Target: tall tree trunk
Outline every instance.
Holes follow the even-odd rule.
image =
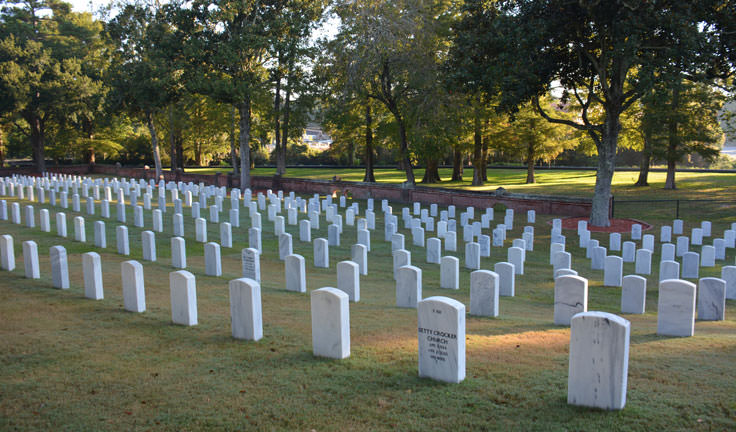
[[[375,182],[374,169],[373,138],[372,131],[372,121],[370,99],[366,99],[365,120],[366,129],[365,144],[365,175],[363,181],[373,183]]]
[[[406,173],[407,183],[414,187],[416,183],[409,155],[407,133],[403,118],[398,113],[394,113],[399,126],[400,138],[400,154],[401,162]]]
[[[153,116],[150,111],[146,111],[146,119],[149,130],[151,136],[151,140],[153,155],[155,170],[156,181],[158,182],[161,178],[161,165],[159,145],[158,139]]]
[[[441,180],[438,169],[438,163],[437,159],[433,158],[428,158],[426,162],[427,164],[423,178],[421,183],[427,184],[431,184],[440,182]]]
[[[651,130],[648,128],[645,129],[643,147],[641,154],[640,167],[639,175],[638,179],[634,185],[637,186],[649,186],[648,181],[648,174],[650,169],[651,157]]]
[[[26,119],[30,126],[30,138],[36,172],[42,173],[46,171],[45,158],[44,127],[44,123],[43,119],[34,113],[26,117]]]
[[[92,166],[96,164],[96,151],[93,145],[92,144],[92,140],[94,139],[94,135],[93,134],[88,132],[87,137],[90,142],[90,146],[88,150],[88,164]]]
[[[177,164],[177,165],[179,169],[183,172],[185,171],[185,164],[183,146],[183,139],[181,135],[177,135],[176,140]]]
[[[2,168],[4,167],[5,157],[4,147],[4,143],[2,139],[2,137],[0,134],[0,168]]]
[[[451,181],[458,181],[463,182],[463,168],[464,170],[463,161],[463,156],[461,150],[458,148],[454,148],[453,157],[453,170],[452,174]]]
[[[194,146],[195,160],[195,165],[199,167],[203,166],[202,165],[202,147],[201,143],[197,142]]]
[[[609,110],[606,115],[606,119],[603,126],[603,132],[597,144],[598,156],[598,165],[590,221],[591,226],[604,227],[610,226],[610,204],[612,177],[615,171],[615,162],[618,136],[621,128],[620,121],[620,111]]]
[[[484,183],[482,175],[482,136],[481,129],[480,106],[480,96],[478,96],[478,100],[474,101],[474,136],[473,159],[473,173],[472,186],[480,186]]]
[[[239,174],[239,168],[238,164],[236,147],[235,142],[235,135],[236,113],[236,109],[235,105],[231,105],[231,116],[230,139],[230,148],[231,164],[233,171],[234,176]]]
[[[667,168],[666,179],[664,189],[672,190],[676,189],[675,175],[676,169],[676,164],[679,160],[678,153],[679,142],[678,129],[678,117],[680,90],[680,80],[678,79],[674,84],[672,90],[672,98],[670,110],[670,115],[668,121],[668,146],[666,155],[667,163]]]
[[[482,178],[484,182],[488,181],[487,171],[488,159],[488,136],[482,138]]]
[[[251,119],[251,103],[250,96],[247,96],[241,103],[239,107],[240,121],[240,134],[239,138],[240,150],[240,186],[243,191],[247,188],[250,188],[251,181],[250,174],[250,145]]]
[[[286,157],[288,142],[289,123],[290,111],[290,101],[293,76],[291,72],[294,63],[290,61],[289,66],[289,70],[287,75],[285,99],[284,104],[284,109],[282,129],[282,141],[281,139],[282,151],[277,156],[279,159],[278,166],[282,167],[280,174],[283,175],[286,171]]]
[[[285,167],[281,165],[282,161],[281,154],[282,150],[281,137],[281,130],[280,119],[281,115],[280,108],[281,100],[280,96],[281,86],[281,77],[280,72],[277,71],[274,101],[274,132],[275,138],[274,153],[274,157],[276,164],[276,175],[281,175],[285,172]],[[279,57],[279,63],[277,67],[281,68],[281,61]]]
[[[535,183],[535,174],[534,170],[535,156],[535,147],[533,139],[530,139],[527,146],[527,155],[526,159],[527,169],[527,173],[526,184],[531,184]]]
[[[174,115],[174,104],[172,103],[169,107],[169,133],[170,155],[171,160],[170,165],[170,171],[174,172],[177,168],[176,143],[176,137]]]

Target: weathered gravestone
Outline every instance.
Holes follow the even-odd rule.
[[[76,216],[74,219],[74,227],[75,241],[84,243],[86,241],[86,237],[85,222],[84,218],[80,216]]]
[[[279,257],[280,260],[284,260],[286,256],[293,254],[292,242],[292,238],[291,234],[287,233],[283,233],[277,238],[279,239],[278,243]]]
[[[314,240],[313,244],[314,266],[320,268],[329,268],[329,245],[327,240],[323,238],[318,238]]]
[[[232,225],[228,222],[221,222],[220,225],[220,241],[221,247],[232,248]]]
[[[299,222],[299,230],[300,234],[299,238],[301,242],[311,242],[311,225],[309,220],[304,219]]]
[[[659,280],[661,282],[670,279],[679,279],[680,270],[680,266],[678,262],[674,261],[660,261]]]
[[[189,326],[198,325],[198,320],[196,286],[196,280],[193,274],[185,270],[180,270],[169,273],[170,288],[171,314],[173,323],[181,325]]]
[[[630,331],[630,322],[620,317],[606,312],[591,311],[577,314],[572,318],[570,336],[568,388],[568,404],[611,410],[619,410],[624,408],[626,400]]]
[[[141,233],[142,245],[142,250],[143,260],[155,262],[157,259],[156,249],[155,234],[151,231],[144,231]]]
[[[515,273],[514,264],[507,262],[499,262],[494,265],[494,272],[498,275],[499,283],[499,296],[509,296],[513,297],[515,294]]]
[[[561,269],[571,269],[571,255],[569,252],[561,251],[555,253],[553,257],[553,273]]]
[[[456,300],[444,297],[435,296],[423,300],[417,305],[418,321],[418,328],[419,376],[452,383],[458,383],[464,380],[465,376],[465,306]]]
[[[94,300],[100,300],[104,298],[102,273],[101,264],[101,258],[99,254],[95,252],[89,252],[82,254],[82,261],[85,297]]]
[[[587,311],[588,289],[588,280],[579,276],[568,275],[555,278],[554,297],[554,325],[560,325],[569,326],[572,318],[575,314]]]
[[[426,258],[427,263],[440,264],[441,256],[441,240],[438,238],[427,238]]]
[[[499,274],[488,270],[476,270],[470,274],[470,315],[497,317],[499,313]]]
[[[700,265],[703,267],[715,267],[715,247],[708,245],[704,245],[701,250],[701,261]]]
[[[31,279],[40,279],[40,272],[38,254],[38,247],[35,241],[30,240],[28,241],[24,241],[22,245],[23,251],[25,277]]]
[[[623,244],[622,253],[622,257],[624,262],[634,262],[635,258],[636,244],[630,241],[625,241]]]
[[[620,251],[621,249],[621,234],[619,233],[610,233],[609,236],[609,250],[614,251]]]
[[[303,256],[296,254],[292,254],[285,257],[285,270],[286,290],[290,291],[303,293],[306,292],[306,280],[305,261]]]
[[[422,271],[418,267],[408,265],[398,268],[396,282],[396,307],[417,308],[417,303],[422,297]]]
[[[553,242],[550,245],[549,264],[552,265],[554,264],[553,260],[554,258],[554,254],[565,250],[565,246],[562,244]]]
[[[618,287],[622,286],[623,268],[623,261],[621,257],[617,256],[608,256],[605,258],[604,275],[604,286]]]
[[[260,256],[258,252],[255,248],[245,248],[241,250],[242,270],[242,274],[244,278],[251,279],[259,283],[261,278],[260,273]]]
[[[101,248],[106,248],[106,233],[105,222],[101,221],[96,221],[94,224],[94,243],[96,247]]]
[[[654,236],[650,234],[647,234],[643,236],[642,243],[642,249],[646,249],[653,253],[654,249],[655,240]]]
[[[445,256],[441,258],[440,271],[440,287],[448,289],[459,289],[459,261],[456,257],[450,256]]]
[[[56,234],[60,237],[66,237],[66,214],[62,213],[56,213]]]
[[[171,245],[172,267],[182,269],[186,269],[187,265],[186,256],[186,242],[184,238],[180,237],[171,237]]]
[[[337,264],[337,288],[347,294],[351,302],[358,302],[360,299],[359,265],[352,261],[342,261]]]
[[[367,275],[368,268],[367,261],[367,249],[365,245],[359,244],[355,244],[351,246],[351,261],[355,262],[359,267],[359,271],[361,275]]]
[[[641,314],[645,313],[646,299],[646,293],[647,279],[641,276],[635,275],[628,275],[623,278],[623,281],[621,299],[621,313]]]
[[[639,274],[650,275],[651,273],[651,263],[652,251],[648,249],[639,249],[636,253],[635,273]]]
[[[347,294],[335,288],[327,287],[312,291],[310,295],[311,307],[312,333],[313,354],[316,356],[340,359],[349,357],[350,353],[349,299]]]
[[[726,296],[726,283],[723,279],[711,277],[706,277],[699,280],[697,296],[697,311],[699,320],[717,321],[721,321],[725,319]]]
[[[52,246],[50,249],[50,258],[52,278],[52,287],[60,289],[67,289],[70,287],[69,282],[68,262],[66,249],[62,246]]]
[[[683,255],[682,262],[682,279],[696,279],[699,277],[700,255],[695,252],[688,252]]]
[[[197,218],[195,221],[195,241],[202,243],[207,243],[207,221],[202,218]]]
[[[143,267],[139,262],[131,260],[132,261],[125,261],[121,263],[121,270],[122,286],[124,302],[124,308],[129,311],[134,312],[144,312],[146,308],[145,299],[144,280]]]
[[[465,244],[465,267],[468,269],[476,270],[480,268],[480,245],[475,242],[471,242]]]
[[[674,261],[676,256],[676,249],[674,244],[670,243],[663,243],[661,246],[661,256],[660,261]]]
[[[229,282],[230,305],[231,317],[232,336],[237,339],[251,340],[258,341],[263,337],[262,320],[261,290],[258,282],[252,279],[246,278],[239,278]]]
[[[249,229],[248,234],[249,232],[249,247],[257,250],[260,255],[262,253],[261,230],[262,229],[253,227]]]
[[[659,287],[657,334],[667,336],[671,336],[686,337],[693,336],[694,332],[696,289],[696,285],[688,281],[677,279],[668,279],[660,282]]]
[[[209,242],[204,245],[205,270],[205,274],[209,276],[222,276],[221,253],[220,245],[214,242]]]

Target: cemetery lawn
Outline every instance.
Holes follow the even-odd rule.
[[[131,257],[115,254],[115,220],[107,219],[107,250],[92,246],[94,216],[86,216],[87,245],[56,237],[54,207],[35,205],[51,209],[51,234],[0,220],[0,233],[14,236],[17,269],[0,274],[0,430],[373,430],[546,430],[736,430],[736,301],[727,300],[726,322],[695,322],[695,337],[677,338],[656,336],[659,244],[652,258],[654,272],[648,279],[646,314],[623,316],[632,322],[627,404],[623,411],[611,412],[567,406],[569,328],[553,326],[553,285],[549,254],[550,216],[537,215],[535,250],[527,253],[526,274],[516,278],[516,297],[501,297],[499,318],[467,317],[467,378],[461,384],[445,384],[417,377],[417,310],[396,308],[390,244],[383,241],[383,217],[378,213],[366,275],[361,277],[361,302],[350,304],[351,357],[341,361],[312,356],[309,295],[284,291],[284,263],[278,260],[277,240],[264,211],[261,264],[264,338],[257,342],[238,341],[230,336],[228,281],[241,276],[240,250],[247,244],[248,211],[241,210],[241,228],[233,228],[234,249],[222,248],[223,277],[204,277],[203,245],[193,240],[193,221],[185,208],[188,270],[196,275],[199,326],[185,327],[171,324],[169,285],[172,206],[164,216],[165,233],[157,233],[158,262],[142,262],[140,229],[129,225]],[[297,227],[286,225],[294,240],[294,253],[305,256],[308,291],[336,284],[336,262],[347,259],[356,236],[355,227],[345,227],[341,247],[330,247],[330,269],[313,268],[312,244],[299,242]],[[619,313],[621,289],[602,286],[602,271],[591,271],[572,232],[566,231],[575,269],[590,280],[588,309]],[[444,295],[469,305],[469,271],[462,267],[464,252],[454,254],[461,259],[460,291],[439,289],[439,266],[425,263],[424,251],[411,245],[411,236],[403,229],[414,263],[423,269],[423,296]],[[119,264],[126,259],[140,260],[144,265],[147,312],[138,315],[123,310]],[[105,300],[84,299],[80,254],[94,250],[102,256]],[[71,290],[51,289],[48,248],[59,243],[68,249]],[[21,243],[27,239],[38,242],[41,280],[24,280]],[[492,269],[495,262],[507,260],[505,250],[493,247],[491,258],[481,258],[482,269]],[[507,244],[522,234],[524,215],[518,214]],[[711,188],[725,189],[725,177],[705,181]],[[324,218],[319,230],[312,231],[312,238],[328,237]],[[701,269],[701,276],[720,276],[720,262],[717,268]],[[209,223],[209,241],[219,241],[219,229]],[[712,232],[720,236],[727,224],[716,219]],[[73,212],[67,211],[69,234],[73,236]],[[608,236],[593,232],[592,236],[607,245]],[[729,248],[726,263],[734,263],[736,252]],[[624,275],[633,273],[633,263],[624,263]],[[145,212],[145,226],[151,227],[151,212]],[[576,182],[570,189],[589,187]],[[694,222],[686,219],[688,233]],[[397,203],[393,214],[402,213]]]
[[[733,196],[736,189],[736,173],[676,172],[677,190],[664,190],[666,172],[649,172],[649,187],[632,186],[638,178],[638,171],[617,171],[612,182],[612,193],[615,199],[614,217],[640,219],[648,222],[665,223],[676,218],[701,218],[710,217],[712,221],[720,220],[726,222],[736,211],[736,201]],[[424,186],[492,192],[501,187],[512,193],[592,198],[597,172],[589,170],[570,170],[538,169],[535,174],[536,184],[526,184],[526,169],[488,169],[488,182],[483,186],[471,186],[472,170],[465,169],[464,182],[450,182],[451,169],[443,167],[440,171],[441,178],[448,180],[429,185],[417,184]],[[288,168],[285,176],[312,179],[330,180],[335,176],[351,181],[363,181],[364,169]],[[376,182],[398,184],[405,181],[405,173],[399,169],[375,169]],[[230,172],[227,168],[188,168],[188,172],[201,173]],[[276,168],[255,168],[251,173],[256,176],[273,176]],[[415,175],[418,181],[424,176],[424,169],[415,169]],[[674,200],[685,200],[678,203]]]
[[[472,169],[465,169],[464,182],[450,181],[452,169],[448,168],[440,168],[440,177],[446,181],[427,185],[417,183],[418,186],[425,186],[464,189],[478,191],[494,191],[500,186],[513,193],[586,197],[592,196],[595,184],[596,172],[592,170],[569,170],[539,169],[535,171],[536,184],[525,184],[527,173],[525,169],[487,169],[488,180],[484,186],[471,186]],[[649,172],[649,187],[638,187],[632,186],[638,178],[638,171],[616,171],[612,183],[612,193],[618,199],[706,199],[713,200],[733,198],[733,189],[736,185],[736,173],[676,172],[677,190],[663,190],[666,172]],[[364,169],[338,168],[308,168],[287,168],[286,177],[331,180],[335,175],[346,181],[363,181]],[[406,180],[404,170],[381,168],[374,171],[377,182],[400,184]],[[228,168],[187,168],[186,172],[208,174],[231,172]],[[271,176],[275,174],[275,168],[256,168],[250,171],[255,176]],[[418,183],[424,176],[424,169],[418,168],[414,170]]]

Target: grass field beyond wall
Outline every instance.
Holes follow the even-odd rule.
[[[189,208],[184,210],[189,271],[196,275],[199,325],[191,328],[171,324],[169,284],[172,206],[164,216],[164,233],[157,233],[158,262],[142,262],[140,229],[129,225],[131,257],[115,254],[115,221],[107,218],[107,249],[92,246],[94,216],[86,216],[87,245],[57,237],[54,214],[61,209],[36,204],[36,216],[42,207],[51,209],[51,234],[0,220],[0,234],[11,234],[15,238],[16,271],[0,273],[0,430],[193,430],[295,430],[306,431],[387,430],[514,430],[553,431],[574,430],[703,431],[736,429],[736,301],[727,301],[726,322],[695,322],[695,337],[675,338],[656,336],[659,242],[653,257],[653,274],[648,277],[647,312],[643,315],[622,315],[632,322],[627,404],[622,412],[605,412],[566,405],[569,329],[553,325],[553,279],[549,263],[550,216],[537,216],[534,252],[527,252],[525,275],[516,277],[516,297],[501,297],[499,318],[467,317],[467,378],[460,385],[445,384],[417,377],[417,310],[396,308],[390,244],[383,241],[383,217],[379,213],[368,260],[369,275],[361,277],[361,302],[350,304],[351,357],[337,362],[312,356],[309,295],[284,291],[284,263],[278,260],[277,241],[263,211],[263,254],[261,260],[264,337],[260,342],[237,341],[230,336],[228,281],[241,276],[240,249],[247,246],[248,213],[240,211],[241,228],[233,228],[234,249],[222,249],[223,277],[204,276],[203,245],[195,242]],[[297,226],[286,226],[293,237],[293,252],[305,256],[308,291],[336,284],[335,264],[350,257],[350,247],[356,240],[355,227],[345,226],[341,247],[330,247],[330,269],[313,268],[312,244],[299,242]],[[602,286],[602,271],[592,271],[574,232],[565,232],[575,268],[589,280],[589,309],[619,314],[621,289]],[[402,229],[414,264],[423,269],[423,296],[444,295],[469,305],[469,271],[463,268],[462,240],[458,242],[461,265],[460,291],[439,289],[439,266],[426,263],[423,249],[411,246],[410,232]],[[144,264],[147,311],[139,315],[124,311],[122,304],[120,263],[129,258]],[[102,255],[105,300],[84,299],[80,254],[94,250]],[[65,245],[69,258],[71,290],[51,289],[49,246]],[[41,260],[41,280],[23,279],[22,241],[36,240]],[[492,269],[495,262],[506,260],[506,249],[493,248],[491,258],[482,258],[481,269]],[[720,265],[735,263],[736,251],[729,248],[727,259],[715,268],[701,268],[701,276],[720,276]],[[721,176],[717,182],[699,181],[722,196],[732,193]],[[519,213],[507,243],[521,236],[526,216]],[[728,227],[726,219],[714,221],[713,235],[719,235]],[[209,223],[209,241],[219,241],[219,228]],[[328,236],[323,217],[320,229],[312,231],[312,238]],[[67,211],[68,230],[72,239],[74,212]],[[608,246],[608,236],[594,233],[593,237]],[[634,273],[633,263],[624,264],[624,274]],[[152,227],[150,212],[146,212],[145,227]],[[569,188],[582,190],[589,186],[576,183]],[[685,222],[687,232],[694,226],[694,219]],[[222,215],[226,215],[230,203],[226,198]],[[394,205],[394,214],[401,214],[401,205]],[[659,225],[649,232],[659,235]],[[366,202],[359,201],[362,215]]]
[[[736,212],[736,173],[677,172],[677,190],[664,190],[666,172],[650,172],[648,187],[633,187],[638,178],[638,171],[617,171],[612,182],[612,193],[614,197],[614,217],[634,218],[654,223],[667,223],[678,216],[683,219],[720,221],[726,223]],[[488,182],[483,186],[471,186],[472,170],[466,168],[463,182],[444,181],[426,186],[493,192],[500,186],[512,193],[580,197],[592,198],[597,172],[589,170],[551,170],[541,169],[536,171],[536,184],[526,184],[526,170],[514,169],[488,169]],[[363,169],[289,168],[286,175],[301,178],[330,180],[335,176],[347,181],[362,181],[364,173]],[[404,172],[396,169],[375,169],[375,176],[378,183],[402,183],[405,179]],[[276,171],[272,168],[256,168],[251,172],[255,176],[272,176]],[[191,168],[188,172],[205,173],[228,172],[220,168]],[[444,168],[439,170],[442,178],[448,180],[451,176],[451,169]],[[424,169],[415,169],[416,179],[422,179]]]

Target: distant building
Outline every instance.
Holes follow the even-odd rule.
[[[725,133],[726,137],[723,145],[723,149],[721,153],[732,157],[736,158],[736,102],[732,101],[724,105],[720,118],[721,126]]]
[[[320,151],[328,150],[332,142],[331,137],[323,131],[320,124],[311,122],[307,124],[303,136],[303,141],[309,148]]]

